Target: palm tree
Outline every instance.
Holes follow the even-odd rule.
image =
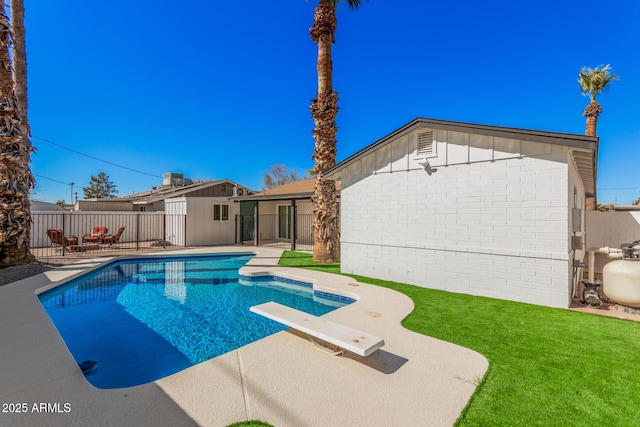
[[[23,115],[20,111],[20,105],[16,96],[14,81],[12,77],[11,62],[9,55],[9,47],[12,40],[11,29],[5,11],[6,2],[3,0],[0,18],[0,267],[22,264],[33,261],[33,256],[30,252],[30,226],[29,191],[34,185],[33,176],[29,168],[30,154],[33,150],[28,138],[28,131],[25,127],[22,120]],[[14,16],[14,19],[22,21],[22,19]],[[17,26],[22,26],[23,22],[18,22]]]
[[[25,138],[29,139],[30,133],[30,126],[28,120],[27,76],[26,37],[25,39],[24,16],[24,7],[23,0],[10,0],[11,8],[11,22],[13,37],[13,44],[12,48],[14,72],[15,91],[18,103],[19,111],[25,132]]]
[[[336,5],[342,0],[320,0],[314,12],[314,23],[310,30],[310,37],[318,47],[317,69],[318,77],[318,88],[316,98],[312,100],[311,111],[315,126],[313,131],[315,143],[313,158],[315,162],[313,170],[316,177],[313,199],[315,205],[313,225],[314,233],[314,241],[313,260],[317,262],[338,262],[340,257],[339,246],[340,235],[336,185],[335,181],[325,180],[323,175],[327,170],[335,165],[336,155],[336,136],[337,128],[335,119],[338,110],[337,103],[338,97],[332,86],[332,45],[335,41],[335,32],[337,24],[336,13]],[[358,8],[362,4],[361,0],[347,0],[348,7],[353,10]]]
[[[608,88],[609,83],[614,80],[619,80],[618,76],[610,73],[612,67],[609,64],[591,69],[587,67],[582,67],[579,73],[578,83],[580,84],[582,95],[590,97],[590,102],[585,109],[582,114],[587,117],[586,126],[586,135],[592,136],[596,136],[596,126],[598,117],[602,112],[602,108],[596,101],[596,97],[601,93]]]

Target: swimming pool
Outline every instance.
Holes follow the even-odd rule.
[[[138,385],[153,381],[233,350],[287,328],[282,325],[250,312],[248,307],[268,301],[275,301],[315,315],[321,315],[352,302],[349,298],[315,292],[310,284],[271,276],[254,278],[239,276],[239,269],[251,259],[252,255],[212,255],[116,261],[56,288],[39,295],[41,303],[57,328],[77,363],[89,360],[98,360],[98,370],[86,379],[98,388],[117,388]]]

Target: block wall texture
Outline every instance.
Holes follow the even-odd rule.
[[[640,211],[619,211],[611,212],[589,211],[586,214],[587,227],[586,248],[614,247],[617,248],[622,244],[632,242],[640,239]]]
[[[344,272],[391,280],[436,289],[512,300],[556,307],[567,307],[569,303],[569,273],[567,244],[568,228],[568,166],[566,161],[527,157],[497,161],[438,167],[430,176],[422,169],[351,177],[347,169],[343,175],[341,225],[341,267]]]

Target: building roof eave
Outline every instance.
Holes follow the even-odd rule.
[[[281,200],[289,200],[296,199],[294,200],[307,199],[311,199],[313,193],[304,192],[306,193],[288,194],[264,195],[255,195],[247,196],[233,197],[232,200],[237,201],[263,201],[274,200],[272,201]]]
[[[486,125],[441,120],[422,118],[417,118],[345,159],[324,173],[325,178],[336,180],[340,178],[342,170],[381,147],[414,130],[422,128],[438,129],[492,136],[545,143],[587,150],[597,150],[598,138],[580,134],[570,134],[555,132],[542,131]]]
[[[587,197],[596,197],[597,161],[596,163],[597,155],[597,151],[581,150],[571,150],[570,152],[573,162],[583,184],[585,189],[585,193]]]

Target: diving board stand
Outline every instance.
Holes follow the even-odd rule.
[[[295,329],[326,342],[336,346],[340,349],[349,351],[362,356],[367,356],[374,352],[385,344],[382,338],[363,332],[329,320],[273,302],[268,302],[262,304],[250,307],[250,311],[257,314]]]

